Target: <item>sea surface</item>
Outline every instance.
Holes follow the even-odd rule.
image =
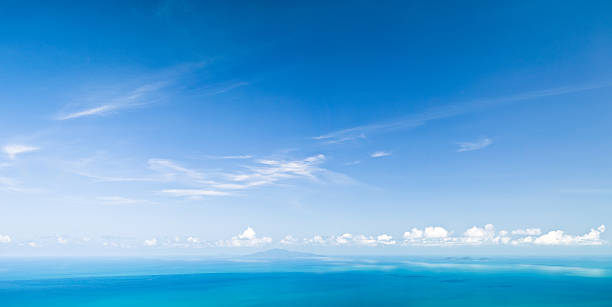
[[[612,258],[495,258],[403,257],[331,257],[284,259],[239,258],[219,259],[190,257],[153,259],[129,258],[44,258],[32,259],[0,258],[0,307],[53,306],[247,306],[524,306],[612,306]]]

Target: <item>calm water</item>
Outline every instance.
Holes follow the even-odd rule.
[[[229,261],[206,259],[25,259],[0,259],[0,306],[281,306],[570,306],[612,306],[612,264],[609,259],[524,259],[406,258],[372,258],[301,260],[270,260],[236,259]]]

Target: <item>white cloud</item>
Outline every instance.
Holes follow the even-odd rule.
[[[218,246],[237,247],[248,247],[259,246],[269,244],[273,241],[270,237],[257,237],[255,232],[253,228],[247,227],[243,232],[238,235],[233,237],[229,240],[222,241],[218,241],[217,244]]]
[[[370,157],[375,158],[385,157],[388,156],[392,155],[392,153],[383,151],[376,151],[370,155]]]
[[[314,237],[305,239],[302,242],[309,245],[323,245],[342,246],[346,245],[369,246],[390,245],[394,245],[398,242],[394,241],[391,235],[383,234],[376,236],[369,236],[361,234],[355,235],[349,233],[345,233],[337,236],[324,237],[320,235],[315,235]],[[300,240],[294,238],[296,242],[300,242]]]
[[[25,145],[17,144],[10,144],[3,147],[3,151],[7,154],[10,159],[15,159],[17,155],[21,154],[36,151],[40,149],[37,147]]]
[[[396,243],[396,241],[392,239],[392,236],[386,234],[382,234],[382,235],[377,236],[377,243],[384,245],[395,245]]]
[[[345,233],[335,239],[335,242],[338,244],[345,244],[349,243],[349,239],[350,241],[353,237],[352,234],[348,233]]]
[[[328,239],[327,241],[323,236],[319,235],[316,235],[311,238],[305,239],[304,238],[304,243],[307,244],[323,245],[327,243]]]
[[[153,239],[144,240],[144,245],[147,246],[156,246],[158,242],[159,241],[155,238],[151,238]]]
[[[237,189],[263,185],[272,184],[278,181],[296,178],[305,178],[317,180],[316,173],[328,173],[328,171],[317,166],[325,160],[323,153],[318,155],[309,157],[302,160],[294,160],[290,161],[266,159],[257,161],[258,165],[247,167],[250,171],[242,173],[226,174],[225,177],[234,183],[216,186]]]
[[[376,246],[378,242],[377,241],[374,237],[370,236],[361,235],[357,235],[352,238],[352,242],[350,243],[354,243],[358,245],[375,246]],[[342,243],[345,244],[347,244],[346,243]],[[348,244],[348,241],[346,241],[347,242]]]
[[[518,229],[513,231],[511,237],[509,232],[504,230],[497,232],[492,224],[488,224],[483,227],[474,226],[468,229],[460,236],[451,236],[451,233],[444,228],[435,226],[426,227],[425,230],[414,228],[410,231],[404,233],[404,245],[437,245],[442,246],[465,245],[499,244],[510,245],[600,245],[606,243],[601,239],[601,235],[607,228],[603,225],[598,227],[583,235],[570,235],[561,230],[555,230],[542,235],[539,228]]]
[[[68,243],[68,240],[67,239],[60,236],[61,237],[57,237],[57,242],[60,244],[64,245]]]
[[[541,234],[541,229],[539,228],[528,228],[526,229],[518,229],[511,231],[512,235],[521,235],[536,236]]]
[[[199,172],[189,169],[169,160],[157,159],[149,159],[150,168],[162,173],[168,181],[178,181],[182,178],[186,185],[202,187],[197,189],[166,189],[161,192],[177,196],[185,196],[189,197],[229,195],[228,190],[242,190],[255,187],[275,184],[284,180],[305,178],[317,182],[323,180],[336,183],[352,183],[352,179],[344,175],[327,170],[319,166],[325,159],[324,155],[320,154],[299,160],[288,160],[266,159],[257,160],[255,165],[241,166],[248,171],[240,172],[214,172],[208,175],[209,179]]]
[[[0,243],[10,243],[11,241],[11,237],[8,235],[0,235]]]
[[[177,173],[185,176],[192,180],[204,180],[204,175],[199,172],[182,166],[173,161],[164,159],[157,159],[153,158],[148,160],[148,164],[151,169],[159,172],[163,174],[169,179],[176,179]]]
[[[291,235],[286,235],[280,242],[281,244],[286,245],[293,245],[298,243],[298,240],[294,237]]]
[[[449,233],[445,228],[437,226],[429,226],[431,227],[426,227],[424,231],[424,237],[427,238],[445,238],[447,237]]]
[[[11,192],[26,193],[35,193],[41,191],[37,189],[27,188],[23,187],[17,180],[11,178],[5,177],[0,177],[0,190],[3,190]]]
[[[28,245],[29,246],[33,248],[39,247],[39,245],[35,242],[31,242],[27,243]]]
[[[75,112],[61,116],[57,119],[62,120],[64,120],[77,118],[81,117],[94,115],[99,114],[103,114],[110,111],[117,109],[121,108],[120,107],[119,105],[112,105],[108,104],[110,105],[104,105],[87,109],[80,111]]]
[[[134,107],[150,103],[156,99],[157,93],[168,84],[165,82],[157,82],[155,83],[147,84],[128,91],[120,91],[116,93],[99,97],[94,97],[93,100],[106,100],[107,102],[97,105],[97,106],[65,114],[57,117],[56,120],[66,120],[97,115],[104,115],[122,109]]]
[[[321,141],[325,144],[332,144],[339,143],[361,139],[365,139],[368,135],[384,133],[414,128],[425,124],[430,121],[452,117],[507,103],[519,101],[526,101],[539,98],[562,95],[577,92],[585,91],[612,86],[610,82],[591,84],[574,87],[565,87],[548,89],[537,91],[521,93],[515,95],[488,99],[475,100],[465,103],[451,104],[441,107],[429,109],[421,113],[409,115],[396,120],[353,127],[335,131],[314,137],[311,139]]]
[[[493,142],[490,138],[486,138],[476,142],[462,142],[458,143],[458,144],[460,148],[456,151],[459,152],[464,152],[478,150],[485,148],[492,144]]]
[[[493,240],[495,235],[494,225],[490,224],[486,224],[483,228],[475,226],[470,228],[464,232],[464,236],[462,239],[463,242],[469,244],[481,244],[487,241]]]
[[[601,233],[605,232],[606,228],[604,224],[595,229],[591,229],[590,232],[580,236],[574,236],[566,234],[564,231],[560,230],[551,231],[534,239],[534,243],[541,245],[602,245],[604,242],[600,238]]]
[[[412,230],[404,233],[404,238],[408,240],[417,239],[419,239],[423,237],[423,231],[419,229],[415,228],[412,228]]]

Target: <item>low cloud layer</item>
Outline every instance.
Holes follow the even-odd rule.
[[[248,227],[236,235],[228,239],[214,240],[207,240],[193,235],[179,236],[168,238],[148,238],[138,241],[133,238],[125,238],[108,236],[99,238],[62,236],[50,237],[44,237],[38,240],[13,240],[9,234],[0,235],[0,243],[6,246],[28,246],[34,248],[54,246],[93,246],[98,245],[108,248],[134,248],[138,246],[148,248],[221,248],[283,246],[300,246],[355,247],[393,247],[400,248],[425,246],[434,247],[467,246],[492,246],[496,245],[517,246],[600,246],[608,243],[600,237],[606,230],[606,225],[601,225],[583,234],[572,235],[562,230],[552,230],[545,232],[538,228],[532,228],[508,230],[497,230],[493,224],[487,224],[483,226],[472,226],[461,232],[452,231],[440,226],[429,226],[422,228],[412,228],[399,236],[383,233],[371,235],[363,234],[343,233],[335,235],[314,235],[310,237],[300,238],[293,235],[287,235],[277,240],[265,235],[259,235],[252,227]]]

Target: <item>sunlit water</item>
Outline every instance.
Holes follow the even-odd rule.
[[[335,258],[280,260],[250,259],[219,260],[209,259],[0,259],[0,306],[268,306],[612,306],[612,263],[609,258],[572,259],[480,258],[456,258],[397,257],[393,258]]]

